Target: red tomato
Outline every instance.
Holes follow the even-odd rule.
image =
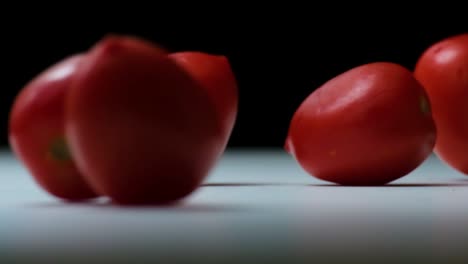
[[[203,86],[207,91],[209,96],[216,108],[219,120],[222,126],[224,137],[224,143],[220,155],[228,142],[234,126],[238,110],[238,90],[235,77],[231,69],[229,61],[225,56],[219,55],[214,55],[201,52],[187,51],[169,54],[169,57],[173,59]]]
[[[356,67],[341,74],[325,83],[305,99],[292,118],[285,146],[287,150],[308,173],[320,179],[343,185],[383,185],[404,176],[416,168],[431,154],[434,144],[436,131],[431,115],[427,98],[424,89],[414,78],[410,71],[394,63],[376,62]]]
[[[86,60],[79,69],[66,100],[66,134],[78,166],[91,185],[100,193],[109,197],[115,202],[121,204],[164,203],[177,202],[194,191],[216,163],[218,153],[224,137],[216,115],[216,111],[205,89],[171,59],[166,52],[154,44],[137,38],[122,36],[108,36],[91,48]]]
[[[435,148],[435,153],[445,162],[452,167],[465,174],[468,174],[468,34],[461,34],[444,39],[433,45],[423,52],[416,65],[414,74],[427,91],[432,106],[434,119],[437,127],[437,138]]]
[[[78,200],[98,197],[95,193],[82,178],[71,157],[64,135],[64,104],[65,96],[70,86],[71,79],[84,55],[75,55],[62,60],[40,74],[26,85],[17,96],[12,107],[9,124],[9,139],[12,150],[25,165],[39,185],[51,194],[67,200]]]

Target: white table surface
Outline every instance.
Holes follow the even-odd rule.
[[[342,187],[318,180],[307,175],[290,157],[280,150],[230,150],[202,186],[178,207],[119,207],[111,205],[102,200],[91,204],[69,204],[61,202],[40,189],[21,165],[5,150],[0,155],[0,263],[240,263],[468,263],[468,178],[447,167],[433,156],[408,176],[383,187]]]

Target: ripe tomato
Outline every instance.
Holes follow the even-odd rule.
[[[84,55],[79,54],[66,58],[47,69],[32,80],[22,89],[16,98],[11,110],[9,124],[9,139],[12,150],[15,154],[25,165],[39,185],[51,194],[60,198],[71,200],[79,200],[97,197],[95,193],[82,178],[71,157],[64,134],[64,104],[65,96],[70,86],[71,80],[79,64],[83,59]]]
[[[100,193],[109,197],[118,204],[163,203],[177,202],[194,191],[216,163],[219,147],[224,142],[221,126],[218,122],[215,109],[205,89],[171,59],[166,52],[153,43],[137,38],[125,36],[108,36],[97,43],[90,50],[86,60],[79,69],[66,100],[66,134],[78,166],[91,185]]]
[[[468,34],[461,34],[444,39],[425,50],[418,60],[414,72],[415,76],[425,88],[427,92],[432,105],[434,119],[438,130],[437,138],[435,148],[435,153],[446,163],[457,170],[468,175]]]
[[[216,108],[219,121],[221,123],[224,136],[224,143],[219,151],[223,152],[228,142],[236,120],[238,109],[238,90],[235,77],[231,69],[229,61],[225,56],[219,55],[214,55],[201,52],[190,51],[171,53],[169,57],[173,59],[203,86],[206,90]]]
[[[410,71],[396,64],[387,62],[375,62],[353,68],[328,81],[307,97],[297,110],[292,119],[285,145],[286,149],[308,173],[320,179],[344,185],[383,185],[404,176],[420,165],[432,152],[436,131],[431,115],[428,101],[424,89],[414,78]]]

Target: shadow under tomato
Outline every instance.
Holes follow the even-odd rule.
[[[39,202],[26,204],[25,206],[31,208],[38,208],[42,209],[46,208],[55,209],[95,209],[107,211],[107,210],[120,211],[161,211],[170,212],[193,213],[213,213],[240,212],[253,210],[251,207],[232,204],[198,203],[184,203],[184,202],[160,204],[142,204],[126,205],[113,203],[109,200],[105,199],[106,200],[100,200],[84,202],[77,202],[59,201],[61,200],[46,202]]]
[[[312,184],[312,186],[327,187],[365,187],[382,188],[403,187],[455,187],[464,187],[468,186],[468,184],[452,183],[391,183],[384,185],[341,185],[330,183],[326,183],[322,184]]]

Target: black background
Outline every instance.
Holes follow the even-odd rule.
[[[68,55],[85,50],[108,33],[136,35],[156,42],[172,51],[187,50],[197,50],[226,55],[229,59],[238,82],[240,101],[239,115],[229,145],[233,147],[282,147],[290,119],[295,109],[306,96],[327,80],[344,71],[361,64],[377,61],[389,61],[402,64],[412,70],[421,53],[433,43],[451,35],[468,32],[468,23],[446,23],[437,27],[423,23],[416,23],[399,25],[369,21],[362,23],[349,24],[347,20],[335,21],[335,25],[327,24],[331,21],[313,20],[290,21],[281,16],[269,19],[251,19],[244,21],[240,15],[234,22],[227,19],[222,21],[207,17],[208,23],[199,23],[200,20],[186,20],[176,19],[166,22],[147,20],[141,23],[125,17],[115,20],[104,19],[99,23],[70,25],[69,20],[57,20],[50,22],[39,20],[33,20],[3,32],[4,45],[2,59],[4,72],[0,98],[0,145],[8,146],[7,134],[9,111],[15,96],[24,84],[45,68]],[[87,17],[81,17],[83,22]]]

